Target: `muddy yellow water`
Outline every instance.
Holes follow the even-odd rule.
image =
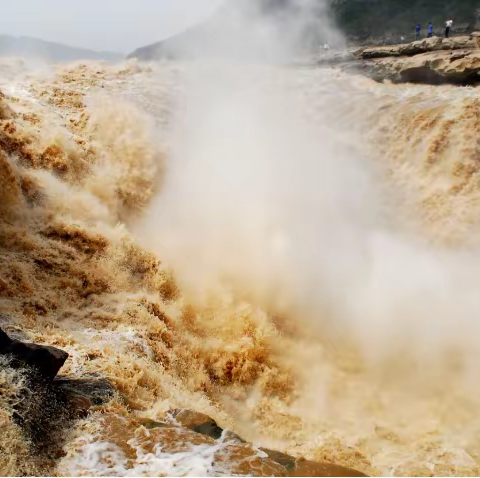
[[[240,460],[226,455],[220,468],[211,468],[212,457],[223,445],[200,436],[192,440],[159,430],[152,434],[139,425],[141,419],[163,420],[169,408],[186,408],[203,412],[252,443],[320,461],[329,461],[375,475],[451,476],[480,473],[479,361],[480,273],[480,102],[477,88],[380,84],[335,70],[287,68],[209,62],[105,65],[95,63],[57,68],[33,68],[13,59],[2,66],[0,124],[0,326],[17,337],[62,348],[71,355],[60,373],[78,378],[96,374],[107,377],[119,391],[117,398],[67,429],[61,456],[37,456],[11,417],[23,377],[4,366],[0,373],[0,468],[5,475],[25,474],[142,476],[243,473]]]

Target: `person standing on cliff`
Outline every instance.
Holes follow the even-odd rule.
[[[449,18],[446,22],[445,37],[448,38],[449,38],[451,29],[453,24],[453,20],[449,17]]]
[[[419,24],[418,23],[415,27],[415,40],[419,40],[420,36],[421,29],[421,25]]]
[[[429,22],[428,27],[428,38],[431,38],[433,35],[433,26],[432,22]]]

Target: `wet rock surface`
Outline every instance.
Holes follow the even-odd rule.
[[[363,473],[344,467],[328,463],[321,463],[307,460],[303,458],[297,458],[281,452],[261,447],[258,450],[267,456],[261,455],[260,461],[268,468],[274,470],[278,468],[277,473],[274,473],[275,476],[329,476],[333,477],[342,476],[365,476]],[[193,431],[217,440],[221,438],[225,441],[232,444],[232,452],[234,450],[241,455],[246,453],[252,446],[236,435],[219,427],[215,421],[206,415],[189,410],[181,409],[173,410],[168,413],[173,419],[183,427]],[[164,427],[168,424],[162,423],[158,427]],[[237,449],[234,445],[240,445],[241,447]],[[252,473],[252,469],[248,472]]]
[[[190,410],[183,409],[167,411],[164,421],[157,422],[149,419],[122,418],[114,414],[106,414],[99,418],[101,432],[90,442],[78,441],[79,452],[82,446],[95,447],[95,443],[109,443],[110,449],[117,451],[117,458],[122,461],[124,469],[128,469],[131,476],[146,474],[146,476],[188,476],[192,474],[200,476],[344,476],[367,476],[358,471],[329,463],[321,463],[293,457],[284,453],[264,448],[259,448],[247,442],[230,440],[227,432],[221,430],[221,435],[217,440],[204,431],[195,431],[190,427],[201,427],[206,423],[215,424],[214,420],[206,415]],[[88,475],[90,470],[88,462],[83,470]]]
[[[18,367],[25,366],[31,368],[34,373],[40,378],[51,381],[56,376],[60,369],[64,364],[68,357],[68,353],[62,350],[52,347],[26,343],[11,338],[0,328],[0,355],[6,355],[12,358],[11,367]]]
[[[211,455],[209,475],[228,474],[251,476],[366,476],[358,471],[328,463],[319,463],[265,448],[258,448],[248,443],[232,432],[222,429],[210,416],[187,409],[175,409],[167,412],[165,421],[156,421],[148,419],[128,420],[122,424],[117,416],[103,418],[109,441],[120,447],[128,458],[136,459],[138,454],[154,455],[160,452],[181,460],[182,455],[200,447],[205,454]],[[0,354],[9,358],[3,365],[21,370],[26,378],[14,418],[37,451],[54,458],[61,456],[65,434],[75,419],[84,418],[97,406],[105,405],[115,396],[116,390],[109,381],[101,377],[72,378],[68,377],[55,377],[68,358],[68,353],[56,348],[27,343],[13,339],[0,328]]]
[[[175,420],[183,426],[193,431],[210,437],[214,439],[219,439],[222,435],[223,429],[219,427],[215,421],[206,415],[188,410],[172,410],[172,415]]]
[[[270,459],[276,462],[282,466],[287,470],[288,476],[308,476],[331,477],[346,477],[367,476],[362,473],[355,470],[329,463],[321,463],[308,460],[301,458],[295,458],[284,453],[264,448],[260,448],[260,450],[266,453]]]
[[[92,406],[99,406],[105,404],[114,396],[115,390],[111,383],[107,379],[100,377],[91,377],[79,379],[59,377],[54,381],[54,385],[68,397],[82,397],[90,402]]]
[[[34,447],[42,451],[58,448],[60,443],[63,429],[74,419],[84,417],[93,406],[106,403],[113,397],[115,390],[106,379],[95,377],[78,379],[62,377],[55,378],[59,371],[69,357],[68,353],[58,348],[29,343],[13,339],[0,328],[0,355],[7,357],[5,365],[15,370],[19,370],[24,378],[23,386],[19,393],[19,400],[15,407],[14,420],[19,424]]]

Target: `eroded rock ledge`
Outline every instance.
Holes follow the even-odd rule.
[[[472,85],[480,83],[480,32],[475,32],[470,35],[446,39],[438,37],[434,37],[406,44],[362,48],[320,59],[320,63],[330,62],[337,63],[347,70],[360,72],[378,81],[388,80],[397,83],[407,82],[431,84],[437,85],[447,83],[462,85]]]

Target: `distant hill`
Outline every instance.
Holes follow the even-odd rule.
[[[187,51],[192,54],[191,48],[196,44],[200,46],[203,42],[211,22],[205,22],[186,31],[162,41],[157,42],[137,49],[128,56],[128,58],[137,58],[144,61],[166,59],[173,59],[187,55]]]
[[[123,59],[125,56],[119,53],[105,51],[99,52],[87,49],[72,47],[58,43],[45,41],[40,39],[22,36],[17,38],[9,35],[0,35],[0,56],[14,56],[24,58],[33,58],[56,62],[66,62],[78,60],[100,60],[115,61]]]
[[[298,22],[292,29],[292,18],[300,19],[297,14],[300,10],[295,0],[226,0],[216,13],[202,23],[194,26],[182,33],[159,42],[138,49],[130,54],[128,58],[137,58],[143,60],[151,60],[193,57],[206,52],[210,54],[239,58],[244,57],[261,59],[263,57],[271,58],[277,54],[279,58],[284,56],[285,49],[280,46],[274,54],[275,46],[267,39],[272,37],[265,33],[272,30],[277,30],[277,39],[282,40],[287,37],[298,36],[300,32]],[[317,16],[317,6],[310,7],[308,18],[301,18],[302,31],[309,31],[307,42],[315,41],[315,37],[321,37],[325,33],[318,29],[319,22],[313,17]],[[285,41],[285,45],[295,43]],[[334,34],[329,27],[329,34]],[[322,22],[326,29],[326,22]]]
[[[450,15],[454,21],[453,33],[462,33],[480,29],[480,0],[329,0],[332,20],[345,35],[349,43],[360,44],[391,42],[398,42],[401,36],[412,41],[415,23],[421,23],[425,35],[428,22],[433,21],[436,34],[442,34],[446,18]],[[137,49],[128,56],[144,60],[183,57],[186,51],[193,55],[192,45],[200,49],[208,42],[212,42],[216,35],[211,35],[212,29],[221,27],[228,8],[223,8],[209,20],[188,30],[183,33],[159,42]],[[276,15],[284,21],[284,28],[288,28],[288,22],[284,19],[295,10],[293,0],[249,0],[257,3],[266,15]],[[313,15],[324,15],[322,7],[324,0],[312,0],[312,2],[318,1],[318,14],[312,9]],[[315,32],[311,44],[322,42],[322,32]],[[248,28],[244,33],[247,42],[252,32]],[[235,0],[231,0],[228,4],[236,4]],[[229,37],[222,34],[221,39]],[[312,27],[309,32],[311,36]]]

